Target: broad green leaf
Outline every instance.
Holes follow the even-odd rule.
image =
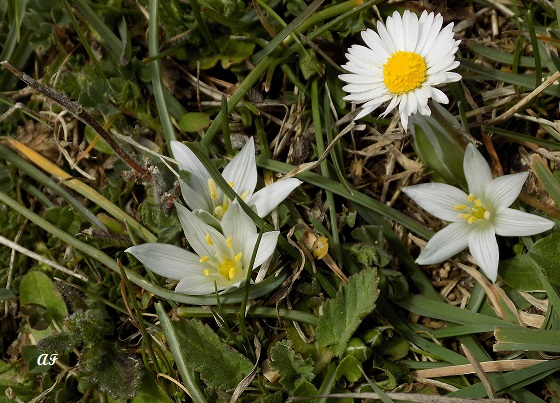
[[[309,358],[303,359],[300,354],[296,354],[292,347],[291,341],[286,340],[282,340],[270,349],[271,367],[281,375],[280,383],[288,390],[292,390],[303,381],[310,381],[314,378],[313,367],[313,360]]]
[[[499,267],[499,273],[501,278],[513,288],[518,290],[525,291],[542,290],[544,287],[539,277],[544,273],[548,281],[553,284],[560,285],[560,271],[557,270],[557,265],[560,260],[560,233],[553,233],[547,237],[537,241],[527,253],[502,262]]]
[[[32,304],[40,305],[46,308],[46,312],[53,321],[61,324],[64,318],[68,316],[67,308],[62,296],[51,280],[45,273],[38,271],[30,271],[24,276],[20,285],[20,303],[22,306]],[[51,334],[52,324],[46,330],[32,330],[32,334],[37,342]]]
[[[171,403],[173,402],[151,375],[144,373],[144,374],[140,382],[140,387],[137,391],[135,397],[129,403],[151,403],[156,402],[167,403]]]
[[[339,364],[336,369],[335,374],[337,382],[340,386],[344,386],[344,382],[341,383],[341,380],[345,379],[353,383],[357,382],[362,377],[362,373],[360,369],[360,361],[353,356],[346,356]]]
[[[188,132],[196,132],[205,129],[209,127],[211,122],[210,117],[208,113],[200,112],[190,112],[181,116],[179,120],[179,126],[184,130]]]
[[[176,333],[178,338],[185,362],[193,369],[199,372],[203,381],[210,387],[216,387],[223,390],[235,388],[239,383],[251,370],[253,365],[247,358],[238,352],[226,346],[219,337],[210,327],[201,323],[200,321],[193,319],[175,324]]]
[[[355,275],[351,276],[348,284],[342,286],[335,298],[327,301],[323,311],[323,315],[320,319],[316,331],[318,343],[322,346],[329,347],[332,352],[337,356],[341,356],[345,349],[349,340],[360,324],[362,319],[375,309],[375,302],[378,296],[377,287],[378,281],[376,269],[366,269]]]
[[[523,328],[500,327],[496,327],[494,332],[497,342],[493,346],[493,351],[541,351],[553,353],[560,353],[560,331],[556,330],[547,330]]]

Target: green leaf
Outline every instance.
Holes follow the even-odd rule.
[[[560,339],[560,331],[556,330],[547,330],[512,327],[496,327],[494,331],[497,343],[493,345],[493,351],[544,351],[552,353],[560,353],[560,345],[558,342]]]
[[[203,381],[210,387],[216,387],[223,390],[235,388],[239,383],[251,370],[253,366],[250,360],[238,352],[226,346],[219,337],[210,327],[201,323],[200,321],[194,319],[180,322],[175,325],[178,340],[186,363],[193,369],[199,372]]]
[[[200,112],[188,112],[190,113],[183,114],[179,120],[179,126],[184,130],[188,132],[196,132],[205,129],[209,127],[211,122],[210,117],[208,113]]]
[[[167,403],[171,403],[173,402],[167,394],[163,390],[160,385],[156,382],[152,376],[145,372],[140,382],[140,386],[141,385],[133,399],[129,403],[151,403],[156,402]]]
[[[62,230],[74,236],[78,233],[81,223],[80,219],[74,211],[71,206],[66,206],[64,207],[52,207],[47,209],[45,213],[45,219],[55,225]]]
[[[45,273],[38,271],[30,271],[24,276],[20,285],[20,303],[22,306],[32,304],[40,305],[46,308],[46,312],[54,322],[61,324],[64,318],[68,316],[67,308],[62,296],[51,280]],[[31,330],[37,342],[51,334],[52,324],[46,330]]]
[[[287,340],[282,340],[272,347],[270,352],[271,362],[271,367],[281,375],[280,383],[288,390],[292,390],[303,381],[310,381],[314,378],[313,367],[313,360],[309,358],[303,359],[300,354],[296,354],[292,347],[292,342]]]
[[[527,253],[502,262],[499,267],[500,277],[509,285],[516,290],[527,291],[542,290],[544,286],[539,278],[543,272],[549,282],[560,286],[560,271],[557,270],[557,265],[560,260],[560,233],[554,233],[536,242]]]
[[[362,373],[360,369],[360,361],[353,356],[346,356],[340,363],[336,368],[335,375],[337,382],[341,387],[344,384],[339,382],[344,378],[350,382],[354,383],[358,381],[362,377]]]
[[[320,319],[316,331],[318,343],[322,346],[327,347],[337,356],[340,356],[344,351],[351,337],[360,324],[362,319],[375,309],[375,302],[378,296],[377,289],[378,279],[376,269],[366,269],[355,275],[351,276],[348,284],[342,286],[335,298],[327,301],[324,308],[323,315]]]

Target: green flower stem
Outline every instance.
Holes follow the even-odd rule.
[[[92,246],[80,241],[31,211],[14,200],[4,193],[0,191],[0,202],[4,203],[15,210],[46,231],[59,239],[98,261],[117,273],[121,273],[118,262],[114,260],[104,253],[96,248]],[[216,305],[216,299],[214,295],[204,296],[194,296],[175,292],[156,285],[148,281],[141,275],[127,268],[123,267],[124,271],[131,282],[163,299],[187,304],[198,305]],[[250,286],[249,294],[249,298],[253,299],[264,295],[270,292],[280,285],[287,278],[287,273],[281,272],[270,276],[263,281],[255,285]],[[233,304],[238,303],[242,300],[244,291],[243,289],[220,295],[221,304]]]
[[[202,391],[201,391],[193,371],[188,368],[186,363],[183,358],[183,353],[180,347],[178,339],[172,324],[161,304],[156,302],[155,306],[167,343],[183,380],[184,385],[188,391],[193,402],[202,403],[207,402]]]
[[[170,117],[164,93],[164,89],[162,81],[161,62],[159,59],[153,59],[150,63],[153,91],[159,116],[166,141],[169,154],[171,155],[171,141],[176,140],[175,132]],[[159,43],[158,39],[159,27],[159,0],[150,0],[149,5],[149,10],[150,14],[148,30],[148,40],[149,56],[154,58],[159,52]]]
[[[351,194],[339,183],[333,180],[311,172],[305,172],[295,176],[303,181],[343,197],[354,203],[358,204],[384,216],[395,222],[400,224],[417,234],[429,240],[433,236],[433,232],[406,215],[354,189]],[[256,156],[257,165],[263,168],[284,174],[291,172],[296,167],[292,165]]]
[[[317,151],[319,158],[325,153],[325,147],[321,119],[321,109],[318,92],[318,84],[317,80],[314,80],[311,85],[311,94],[312,116],[315,134]],[[329,246],[334,250],[336,261],[340,264],[342,260],[338,227],[338,220],[337,213],[332,192],[327,190],[326,192],[327,203],[329,210],[329,215],[331,224],[332,240],[332,245]],[[328,163],[324,158],[320,165],[322,177],[330,178]],[[325,113],[328,111],[322,111]]]
[[[319,318],[309,313],[299,311],[290,309],[282,308],[277,309],[272,307],[252,306],[247,311],[247,315],[251,317],[256,317],[273,318],[299,322],[317,326]],[[208,317],[212,317],[213,313],[209,309],[201,307],[179,307],[176,312],[179,317],[194,317],[199,318]],[[236,316],[239,314],[240,308],[236,306],[229,306],[225,307],[222,307],[221,312],[227,315]]]

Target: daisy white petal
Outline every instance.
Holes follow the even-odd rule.
[[[496,281],[499,261],[499,250],[495,235],[494,229],[492,225],[475,226],[469,237],[469,248],[470,252],[479,266],[490,280]]]
[[[199,256],[176,246],[168,244],[154,243],[148,243],[130,247],[124,251],[132,254],[146,267],[152,271],[164,277],[175,280],[179,280],[183,278],[188,274],[196,274],[201,265],[199,262]]]
[[[468,237],[470,230],[465,222],[457,222],[449,225],[445,228],[434,235],[426,245],[422,252],[416,260],[417,264],[432,264],[439,263],[453,256],[467,247],[468,243]]]
[[[407,10],[401,16],[396,10],[383,24],[380,20],[377,24],[377,33],[369,29],[362,32],[362,37],[367,47],[360,45],[353,45],[346,55],[348,63],[343,66],[349,73],[340,75],[340,79],[349,83],[342,89],[350,94],[343,99],[363,105],[363,110],[354,118],[357,120],[369,114],[383,103],[389,101],[389,105],[379,116],[383,117],[398,106],[402,126],[406,129],[408,124],[408,117],[417,113],[429,115],[428,99],[432,98],[435,102],[448,103],[448,98],[444,93],[432,86],[458,80],[460,76],[456,73],[448,74],[450,70],[459,66],[454,57],[459,42],[453,39],[452,23],[442,29],[443,19],[440,15],[423,12],[419,20],[416,15]]]
[[[450,185],[439,183],[429,183],[404,187],[402,191],[417,203],[421,207],[437,217],[447,221],[458,221],[462,219],[458,217],[458,209],[454,206],[461,206],[467,203],[468,195],[461,190]]]
[[[508,208],[501,211],[499,215],[492,221],[497,235],[504,236],[528,236],[537,234],[551,229],[555,224],[554,222],[545,218],[532,214],[513,209]]]
[[[473,144],[468,144],[465,154],[463,166],[464,168],[464,173],[468,184],[469,192],[478,196],[477,197],[483,196],[487,186],[493,181],[492,174],[488,164],[480,152],[476,148]]]

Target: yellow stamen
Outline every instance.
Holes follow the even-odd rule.
[[[401,51],[395,51],[383,66],[384,82],[390,92],[394,94],[401,94],[409,92],[420,87],[426,80],[426,74],[427,68],[424,58],[415,52]]]
[[[242,258],[242,254],[240,251],[234,258],[236,263],[237,262]]]
[[[234,182],[228,182],[228,184],[232,189],[234,186]]]
[[[214,243],[210,235],[208,234],[206,234],[205,239],[206,243],[211,246],[214,244]]]
[[[233,279],[235,277],[236,269],[236,262],[233,261],[229,259],[225,259],[220,265],[219,272],[221,275],[229,280]]]
[[[240,196],[240,197],[244,202],[249,194],[250,190],[247,190],[243,192]]]
[[[479,197],[478,199],[472,194],[468,194],[468,205],[455,205],[453,209],[460,211],[466,211],[466,212],[458,214],[458,217],[467,221],[468,224],[472,224],[477,221],[482,219],[489,220],[492,214],[484,207],[481,199]]]
[[[209,269],[205,269],[203,273],[205,277],[206,276],[209,276],[210,274],[210,273]]]
[[[217,186],[215,182],[212,178],[209,178],[208,181],[208,185],[210,196],[212,200],[216,200],[218,197],[218,190]]]
[[[201,263],[205,262],[209,260],[209,257],[207,256],[201,256],[199,262]]]
[[[226,240],[226,241],[228,248],[230,248],[231,250],[232,246],[232,238],[230,237],[229,236]]]

